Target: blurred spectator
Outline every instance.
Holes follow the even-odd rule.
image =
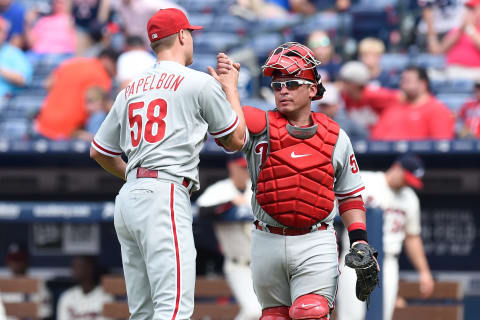
[[[380,40],[375,38],[368,37],[359,42],[359,47],[358,52],[359,56],[359,60],[369,69],[370,77],[370,84],[379,86],[392,88],[396,86],[392,75],[382,69],[381,64],[381,58],[385,51],[385,47],[384,43]]]
[[[74,258],[72,262],[72,275],[74,279],[78,284],[62,293],[57,306],[57,320],[98,320],[103,319],[102,312],[104,303],[113,301],[113,297],[105,293],[99,285],[99,274],[96,263],[93,257],[89,256],[80,256]]]
[[[461,25],[465,9],[464,4],[467,0],[418,0],[418,4],[422,11],[422,17],[417,29],[418,29],[417,42],[421,47],[426,49],[427,45],[426,41],[428,28],[427,23],[433,23],[432,27],[441,39],[451,30]],[[431,19],[434,21],[429,21]]]
[[[197,200],[197,205],[199,206],[201,219],[208,219],[213,221],[215,233],[224,257],[224,263],[223,268],[225,276],[240,307],[240,312],[236,315],[235,320],[257,320],[261,315],[261,308],[254,293],[250,267],[251,237],[251,229],[253,217],[250,201],[252,195],[250,178],[247,167],[247,162],[242,153],[230,154],[227,163],[229,175],[227,179],[221,180],[209,186]]]
[[[72,2],[71,8],[71,12],[74,18],[78,33],[77,35],[78,39],[77,53],[82,54],[93,44],[92,33],[98,32],[99,26],[102,26],[106,24],[110,15],[110,0],[68,0]]]
[[[142,37],[146,42],[148,38],[145,27],[150,17],[156,12],[161,9],[170,8],[177,8],[185,12],[185,9],[180,6],[173,1],[161,0],[120,0],[116,9],[120,16],[122,21],[122,26],[128,36],[137,36]]]
[[[86,93],[86,107],[88,115],[88,119],[86,123],[85,128],[77,130],[72,134],[72,137],[77,138],[88,141],[92,141],[95,134],[99,129],[101,124],[106,117],[112,106],[112,102],[108,93],[103,88],[95,86],[88,89]]]
[[[110,93],[112,85],[112,79],[116,73],[116,62],[118,54],[109,48],[100,53],[99,58],[88,58],[78,57],[70,59],[61,64],[53,73],[47,81],[46,85],[49,89],[48,94],[41,108],[39,115],[36,120],[35,127],[36,133],[44,137],[56,140],[70,138],[73,132],[84,126],[88,117],[85,101],[86,92],[90,87],[98,86]]]
[[[326,91],[322,99],[318,101],[317,107],[317,111],[325,114],[337,122],[340,126],[347,134],[351,140],[359,140],[368,138],[368,134],[367,130],[354,122],[349,118],[345,111],[342,99],[338,90],[334,84],[328,83],[324,85],[326,90]]]
[[[22,245],[18,243],[12,243],[8,246],[6,258],[6,265],[12,277],[19,277],[32,276],[28,274],[29,262],[27,249]],[[38,311],[38,315],[40,319],[49,318],[52,314],[51,296],[43,281],[40,281],[38,292],[29,296],[29,301],[40,303],[40,307]],[[26,296],[22,293],[5,293],[0,294],[1,299],[4,302],[13,303],[26,301]]]
[[[136,36],[129,36],[126,40],[125,52],[120,55],[117,64],[117,80],[121,89],[125,88],[128,84],[137,74],[154,65],[156,61],[155,57],[147,51],[142,37]]]
[[[29,46],[33,52],[41,54],[68,54],[75,53],[77,44],[76,41],[76,33],[73,20],[70,14],[69,9],[68,0],[52,0],[52,14],[42,17],[34,24],[32,29],[26,33]]]
[[[401,94],[396,90],[369,85],[370,75],[368,68],[363,63],[356,61],[350,61],[342,66],[339,75],[341,82],[341,94],[344,101],[347,113],[352,120],[363,128],[369,131],[376,124],[381,113],[395,101]]]
[[[371,139],[376,140],[411,140],[434,139],[450,139],[454,138],[454,118],[452,112],[432,95],[429,90],[429,79],[425,70],[418,67],[408,67],[402,74],[400,86],[404,97],[390,102],[393,105],[383,112],[377,124],[371,134]]]
[[[0,320],[4,320],[8,319],[6,317],[5,309],[2,300],[1,302],[1,297],[0,300]]]
[[[0,17],[0,98],[13,95],[18,88],[26,85],[31,79],[33,71],[32,67],[25,55],[20,49],[6,42],[6,37],[9,27],[9,23],[4,18]]]
[[[351,4],[351,0],[336,0],[336,7],[338,11],[343,12],[341,11],[346,11],[350,8]]]
[[[335,53],[333,44],[330,38],[326,32],[321,30],[314,30],[309,36],[307,42],[307,46],[315,53],[315,58],[321,62],[321,63],[317,68],[322,77],[322,81],[326,82],[329,81],[335,81],[339,72],[341,65],[340,66],[341,60]]]
[[[471,101],[466,102],[461,108],[459,112],[459,118],[462,122],[462,127],[458,135],[462,138],[472,137],[476,138],[480,138],[480,78],[475,81],[475,98]]]
[[[467,9],[460,27],[453,29],[440,41],[434,27],[434,19],[432,14],[423,15],[427,25],[428,35],[428,42],[429,52],[436,54],[444,54],[445,52],[448,66],[447,75],[452,78],[475,78],[480,72],[480,0],[469,0],[466,4]]]
[[[0,0],[0,16],[7,20],[10,26],[7,36],[7,40],[13,45],[19,48],[23,48],[24,44],[24,39],[25,11],[24,7],[17,1],[9,0]]]

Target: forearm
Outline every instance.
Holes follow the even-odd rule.
[[[125,181],[126,164],[121,157],[110,157],[102,154],[98,152],[92,147],[90,151],[90,157],[96,161],[101,167],[111,174]]]
[[[232,89],[224,88],[227,99],[230,103],[233,110],[236,114],[238,118],[238,125],[234,132],[228,136],[221,140],[222,144],[229,150],[235,151],[240,150],[243,146],[245,135],[246,125],[244,115],[241,106],[237,89]]]
[[[480,34],[478,30],[472,25],[471,25],[467,27],[466,31],[472,40],[477,50],[480,50]]]
[[[23,86],[25,85],[25,81],[24,77],[20,74],[15,72],[3,69],[0,69],[0,77],[4,78],[7,82],[9,82],[17,86]]]
[[[348,198],[343,200],[339,200],[339,211],[342,221],[349,233],[350,244],[359,241],[363,241],[368,242],[366,230],[366,216],[362,198],[360,196],[353,198]]]
[[[97,16],[98,21],[102,23],[104,23],[108,20],[110,9],[110,0],[101,0],[98,13]]]
[[[405,247],[406,253],[410,261],[415,268],[419,273],[430,273],[430,269],[424,252],[423,243],[419,235],[407,235],[405,239]]]

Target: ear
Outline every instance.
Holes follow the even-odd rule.
[[[315,85],[310,85],[309,88],[309,98],[312,99],[314,98],[317,93],[317,86]]]
[[[185,36],[186,38],[185,31],[184,29],[181,29],[178,34],[178,37],[181,45],[184,45],[185,41]]]

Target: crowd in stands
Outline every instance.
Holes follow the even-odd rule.
[[[109,110],[117,93],[139,72],[156,63],[146,37],[146,22],[155,11],[167,7],[176,7],[186,11],[193,24],[203,25],[205,29],[194,34],[195,58],[193,68],[204,71],[208,65],[215,65],[217,52],[225,51],[242,64],[239,84],[242,103],[265,109],[274,107],[273,95],[265,78],[261,75],[260,66],[273,48],[286,41],[297,41],[308,45],[322,63],[318,68],[328,92],[324,99],[312,105],[312,110],[324,112],[336,120],[354,139],[391,140],[480,138],[480,0],[184,0],[0,0],[0,137],[16,140],[44,138],[52,140],[84,139],[90,140]]]

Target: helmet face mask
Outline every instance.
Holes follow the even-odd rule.
[[[296,42],[287,42],[274,49],[262,67],[263,75],[272,77],[276,72],[280,71],[283,75],[287,75],[292,77],[311,81],[317,84],[317,93],[311,100],[315,100],[321,99],[325,90],[321,82],[320,76],[315,68],[322,63],[315,58],[313,52],[308,47]]]

